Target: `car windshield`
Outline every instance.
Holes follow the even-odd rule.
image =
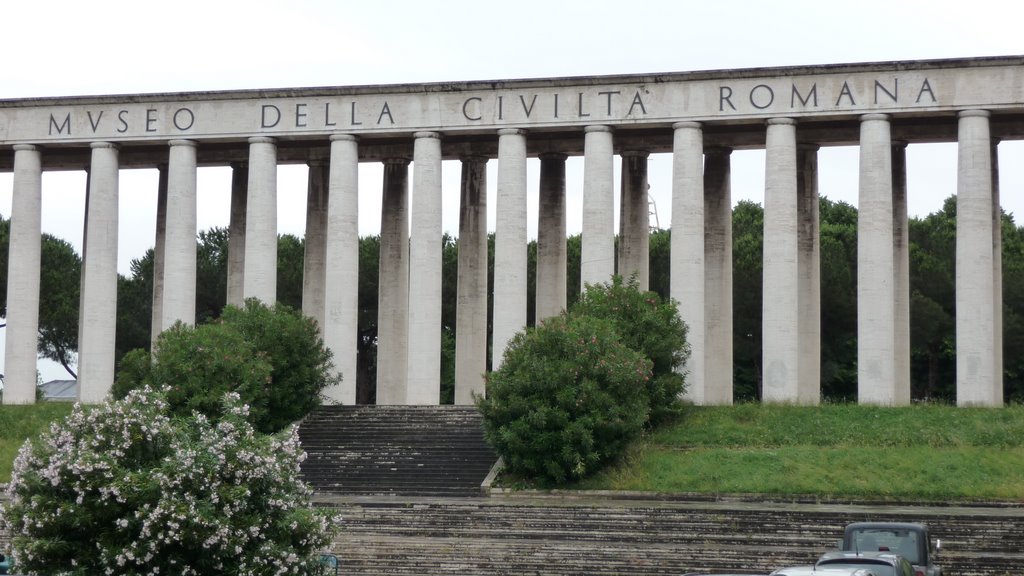
[[[918,552],[919,548],[918,538],[919,534],[915,531],[903,529],[876,529],[872,528],[853,531],[853,549],[859,552],[871,552],[875,551],[890,552],[901,555],[912,564],[919,564],[920,560]]]

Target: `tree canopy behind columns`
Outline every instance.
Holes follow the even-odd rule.
[[[763,277],[763,209],[759,204],[749,201],[740,201],[733,211],[733,310],[734,399],[738,401],[758,400],[761,396],[762,312]]]
[[[80,289],[81,259],[69,242],[44,233],[41,242],[41,261],[38,353],[42,356],[61,364],[73,378],[77,376],[71,367],[74,362],[77,348]],[[9,240],[10,220],[0,216],[0,315],[7,317],[7,281],[9,257]]]
[[[857,396],[857,233],[858,213],[856,208],[846,202],[834,202],[822,196],[819,209],[820,223],[820,242],[821,378],[822,396],[832,400],[855,400]]]

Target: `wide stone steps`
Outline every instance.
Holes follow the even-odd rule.
[[[480,415],[474,407],[464,406],[324,406],[311,413],[300,425],[299,436],[308,458],[302,465],[303,478],[318,492],[351,495],[458,496],[477,496],[481,494],[480,486],[498,457],[484,440]]]
[[[1005,514],[1000,508],[972,510],[970,514],[958,513],[871,511],[855,507],[767,506],[751,502],[729,505],[647,500],[607,503],[600,500],[568,498],[556,503],[498,496],[490,499],[334,502],[344,519],[344,528],[334,547],[347,574],[679,574],[689,571],[716,570],[769,571],[787,565],[811,563],[824,551],[833,547],[846,523],[863,520],[924,521],[932,528],[933,536],[943,540],[942,562],[947,576],[999,576],[1024,574],[1024,512]]]

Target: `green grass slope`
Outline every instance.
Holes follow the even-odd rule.
[[[624,461],[575,486],[581,489],[711,493],[751,493],[887,500],[913,499],[942,501],[987,500],[1024,501],[1024,406],[993,409],[929,405],[893,408],[850,405],[829,405],[810,407],[747,404],[727,407],[690,407],[681,421],[653,432],[632,447]]]
[[[49,428],[50,423],[61,419],[71,412],[72,403],[65,403],[42,402],[32,405],[0,405],[0,483],[7,483],[10,479],[14,459],[27,438],[37,437],[41,433]]]

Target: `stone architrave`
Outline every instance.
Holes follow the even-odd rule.
[[[406,404],[435,405],[440,404],[442,265],[442,223],[441,148],[440,134],[436,132],[417,132],[414,137],[412,213],[416,215],[412,220],[409,261],[408,354]]]
[[[16,145],[15,152],[12,203],[9,233],[9,248],[5,351],[4,404],[31,404],[35,402],[36,384],[37,345],[40,299],[41,244],[42,240],[41,225],[42,158],[38,147],[30,145]]]
[[[626,151],[621,154],[621,173],[620,229],[618,252],[618,274],[626,280],[635,275],[640,289],[645,292],[649,286],[649,210],[648,191],[649,187],[647,174],[649,153],[645,151]]]
[[[733,403],[733,315],[732,292],[732,218],[730,149],[712,148],[705,151],[704,180],[704,224],[705,335],[705,376],[704,405],[727,405]]]
[[[384,160],[383,194],[379,256],[378,304],[378,329],[376,405],[401,405],[406,403],[408,351],[409,256],[408,171],[409,160],[404,157]]]
[[[304,247],[302,297],[303,315],[314,319],[323,335],[325,310],[326,248],[327,237],[329,164],[322,159],[311,159],[308,163],[306,216],[306,226]]]
[[[465,405],[474,403],[474,395],[485,395],[485,374],[487,367],[487,270],[488,266],[486,170],[487,158],[479,155],[462,158],[460,215],[458,247],[458,274],[456,318],[455,389],[455,404]]]
[[[249,153],[244,270],[243,275],[243,298],[255,297],[267,305],[276,304],[277,250],[278,241],[277,224],[277,151],[275,139],[266,137],[254,137],[249,139]]]
[[[535,324],[539,324],[543,320],[560,314],[567,307],[567,239],[566,180],[565,172],[567,155],[560,153],[542,153],[540,157],[540,176],[538,222]]]
[[[858,401],[864,404],[892,405],[896,403],[895,390],[895,318],[893,208],[892,145],[888,115],[870,114],[861,117],[860,146],[860,185],[858,215],[858,284]]]
[[[179,321],[190,326],[195,323],[196,310],[197,216],[196,193],[197,171],[196,142],[188,140],[171,140],[169,153],[163,270],[163,281],[161,315],[162,330],[166,330]]]
[[[321,329],[326,347],[333,352],[334,370],[343,377],[341,383],[324,391],[325,396],[333,401],[351,405],[356,403],[357,392],[358,305],[359,271],[358,203],[358,144],[355,137],[347,134],[335,134],[331,138],[325,255],[330,265],[324,268],[324,323]]]
[[[995,332],[993,226],[992,146],[989,123],[990,112],[982,110],[968,110],[959,113],[958,142],[958,171],[956,227],[956,327],[957,357],[957,404],[961,406],[995,406],[1002,404],[1001,391],[997,396],[995,382]]]
[[[582,227],[581,274],[582,290],[588,284],[608,283],[614,273],[614,186],[613,143],[612,128],[602,125],[593,125],[585,127],[584,156],[584,202]]]
[[[100,403],[107,397],[114,380],[117,280],[119,154],[116,146],[107,142],[93,142],[88,190],[81,301],[78,367],[78,401],[89,404]]]
[[[241,306],[243,302],[243,278],[244,274],[246,219],[247,207],[248,163],[232,163],[231,168],[232,172],[230,210],[227,274],[227,294],[226,301],[228,305]]]
[[[494,277],[492,369],[497,370],[501,365],[508,341],[526,326],[527,286],[526,204],[527,198],[526,136],[523,130],[507,129],[499,131],[497,192]]]
[[[705,218],[703,163],[703,136],[701,124],[693,122],[681,122],[673,125],[672,215],[673,231],[671,238],[670,289],[671,297],[679,303],[680,318],[689,326],[687,337],[692,353],[682,371],[686,374],[687,387],[683,397],[699,405],[704,404],[706,396],[705,357]]]
[[[811,404],[818,402],[816,398],[801,398],[799,388],[799,320],[800,316],[798,288],[798,205],[796,123],[792,118],[774,118],[767,121],[763,259],[763,382],[762,399],[766,402],[800,403]]]

